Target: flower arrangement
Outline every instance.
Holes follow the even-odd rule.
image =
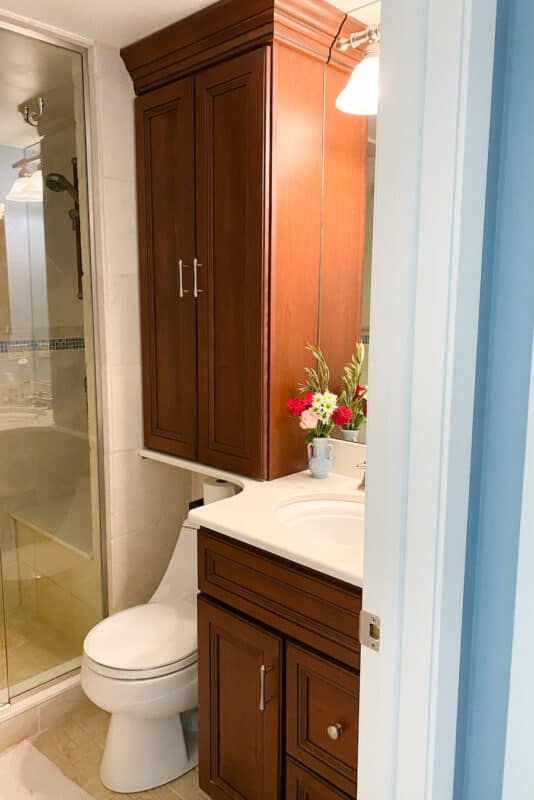
[[[365,350],[364,343],[358,343],[349,363],[345,366],[342,381],[342,390],[339,401],[351,411],[351,416],[342,427],[346,430],[353,431],[358,431],[361,425],[367,419],[367,386],[360,385],[361,373],[365,355]]]
[[[310,351],[316,360],[317,368],[305,367],[305,380],[299,387],[300,396],[290,398],[287,402],[287,407],[291,416],[298,418],[301,429],[307,431],[305,439],[306,443],[310,443],[316,438],[328,438],[336,425],[343,426],[350,423],[353,413],[350,408],[339,401],[338,396],[329,390],[330,371],[320,348],[309,344],[306,349]]]

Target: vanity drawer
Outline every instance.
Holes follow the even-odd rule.
[[[286,738],[288,754],[345,792],[355,797],[356,791],[359,696],[359,674],[351,671],[289,643],[286,654]]]
[[[361,609],[361,591],[357,588],[307,569],[291,562],[201,528],[198,537],[198,563],[200,591],[307,645],[330,654],[333,658],[359,669],[360,651],[358,636],[359,613]]]
[[[332,786],[303,768],[288,757],[286,767],[286,800],[346,800],[346,796],[339,792]]]

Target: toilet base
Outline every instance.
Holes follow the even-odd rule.
[[[114,713],[111,717],[101,768],[101,781],[108,789],[120,793],[131,793],[145,791],[172,781],[194,768],[198,763],[198,732],[191,731],[184,732],[179,714],[161,718],[143,718],[132,714]]]

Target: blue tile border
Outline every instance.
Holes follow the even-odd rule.
[[[57,351],[62,350],[85,349],[85,338],[77,337],[67,337],[65,338],[39,339],[17,339],[0,341],[0,353],[6,353],[23,350],[33,351],[46,350],[53,350]]]

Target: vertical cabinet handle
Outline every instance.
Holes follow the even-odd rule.
[[[194,273],[193,277],[194,283],[193,292],[193,296],[198,299],[199,294],[203,292],[203,290],[198,288],[198,268],[203,266],[195,256],[193,263],[193,269]]]
[[[183,260],[179,258],[178,265],[178,286],[179,296],[182,300],[184,296],[190,290],[185,290],[183,287],[183,272],[184,266],[187,267],[187,265],[184,265]]]
[[[264,713],[266,704],[269,701],[265,699],[265,680],[266,674],[272,670],[272,668],[262,664],[260,667],[260,695],[259,710]]]

